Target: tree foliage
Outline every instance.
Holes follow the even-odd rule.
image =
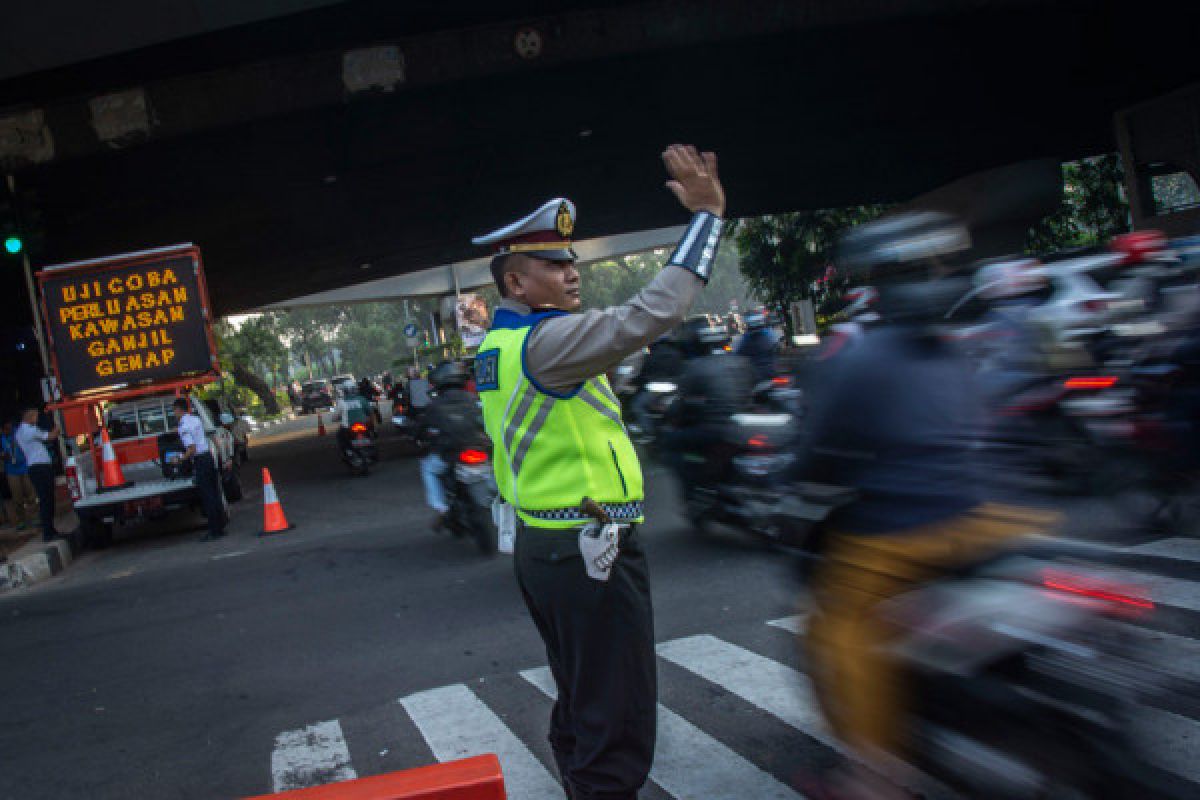
[[[579,266],[583,309],[604,308],[625,303],[645,286],[663,269],[670,254],[670,249],[661,248]],[[723,240],[716,257],[711,279],[703,292],[699,294],[692,309],[694,313],[727,313],[733,308],[744,309],[758,302],[739,268],[735,246],[727,240]]]
[[[1027,238],[1027,250],[1032,253],[1046,253],[1101,243],[1129,229],[1129,211],[1123,188],[1123,170],[1119,157],[1114,153],[1073,162],[1065,163],[1063,167],[1063,198],[1060,208],[1031,229]]]
[[[286,351],[280,339],[277,316],[270,314],[264,314],[247,318],[239,328],[224,320],[219,321],[216,326],[223,368],[232,374],[235,383],[253,391],[259,398],[268,414],[279,414],[278,403],[270,385],[262,376],[277,374],[286,364]]]
[[[843,230],[875,218],[884,210],[885,206],[871,205],[833,209],[793,212],[743,219],[737,223],[734,237],[742,271],[754,292],[774,308],[786,308],[791,302],[811,297],[819,290],[838,235]]]

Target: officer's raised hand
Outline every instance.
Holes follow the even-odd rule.
[[[672,144],[663,152],[662,157],[671,179],[666,184],[684,207],[693,212],[705,211],[720,218],[725,214],[725,196],[718,174],[716,153],[710,152],[701,153],[692,145]]]

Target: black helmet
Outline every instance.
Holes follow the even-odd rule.
[[[463,388],[467,384],[469,376],[467,370],[461,362],[444,362],[432,370],[430,374],[430,381],[437,389],[442,390],[450,388]]]
[[[891,323],[925,324],[938,321],[970,287],[962,278],[944,276],[933,279],[929,268],[939,263],[941,258],[966,250],[971,246],[969,231],[958,217],[942,212],[920,211],[895,214],[859,226],[842,235],[837,251],[837,260],[840,267],[854,280],[872,279],[879,293],[877,308],[880,315]]]
[[[725,325],[719,321],[707,316],[698,316],[685,321],[680,327],[677,336],[679,344],[687,355],[692,356],[707,354],[728,344],[731,337]]]
[[[956,217],[942,212],[923,211],[894,214],[856,227],[843,234],[838,244],[836,260],[841,268],[854,279],[873,274],[884,281],[893,274],[901,274],[912,268],[924,265],[933,259],[968,249],[972,245],[967,227]]]

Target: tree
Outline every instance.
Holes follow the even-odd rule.
[[[273,372],[286,356],[286,351],[280,339],[276,317],[268,313],[248,318],[238,329],[225,320],[218,321],[216,329],[220,342],[220,351],[223,365],[232,375],[236,384],[243,386],[258,395],[267,414],[278,414],[280,410],[275,396],[269,384],[258,373],[264,370]]]
[[[1129,211],[1123,188],[1123,170],[1119,157],[1114,153],[1063,164],[1063,198],[1060,208],[1031,229],[1027,238],[1027,250],[1032,253],[1044,253],[1099,244],[1129,229]]]
[[[277,330],[288,343],[289,347],[305,364],[309,373],[309,379],[314,378],[313,365],[325,359],[332,361],[331,342],[340,320],[341,309],[330,306],[315,306],[288,310],[276,318]]]
[[[398,353],[404,352],[405,346],[403,331],[405,323],[402,309],[395,303],[376,302],[343,307],[335,341],[342,358],[342,370],[357,375],[375,374],[390,368]]]
[[[820,291],[838,234],[844,230],[875,218],[885,210],[884,206],[870,205],[785,213],[745,219],[738,222],[733,237],[736,243],[742,271],[753,290],[773,308],[784,309],[792,302],[811,297]]]
[[[654,278],[665,266],[671,251],[665,247],[582,265],[579,269],[581,277],[583,309],[604,308],[625,303]],[[727,240],[723,240],[719,248],[709,284],[697,298],[692,310],[695,313],[729,313],[732,304],[743,309],[757,302],[738,265],[735,247]]]

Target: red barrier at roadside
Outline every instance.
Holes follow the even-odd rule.
[[[279,800],[284,797],[293,800],[506,800],[502,774],[497,755],[487,754],[470,758],[380,775],[250,798],[244,800]]]

